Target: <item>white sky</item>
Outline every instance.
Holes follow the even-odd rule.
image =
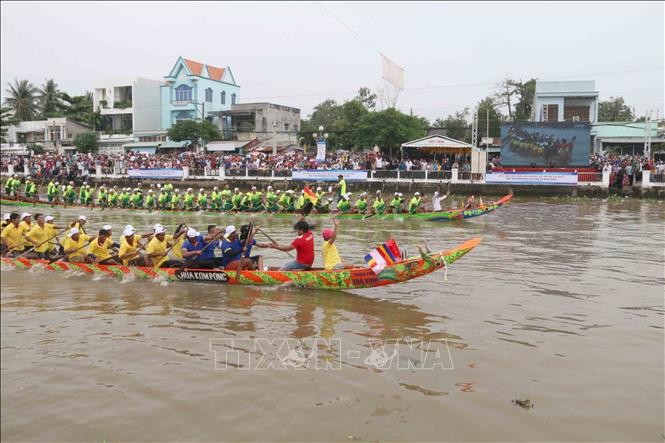
[[[229,66],[241,87],[240,102],[269,101],[301,108],[306,117],[315,105],[329,97],[341,101],[352,97],[361,85],[375,90],[383,86],[380,56],[363,39],[406,69],[405,86],[397,107],[434,120],[466,107],[493,93],[495,84],[505,77],[522,78],[595,80],[601,99],[621,95],[640,114],[649,110],[664,116],[665,10],[663,2],[520,3],[394,2],[326,2],[322,5],[362,36],[362,40],[314,2],[125,2],[1,2],[1,78],[3,99],[7,83],[16,78],[29,80],[40,86],[46,78],[54,78],[62,90],[77,95],[116,78],[144,77],[161,80],[167,74],[179,55],[215,66]]]

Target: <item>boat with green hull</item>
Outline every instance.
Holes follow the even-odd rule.
[[[370,215],[359,213],[341,213],[337,212],[323,213],[310,213],[310,217],[329,217],[333,215],[342,220],[364,220],[368,219],[381,220],[393,220],[397,221],[412,220],[433,221],[438,222],[472,218],[484,215],[494,211],[510,200],[514,194],[510,193],[495,202],[484,204],[472,209],[453,208],[435,212],[409,213],[389,213]],[[46,208],[68,208],[101,211],[123,211],[141,213],[188,214],[199,214],[219,216],[254,216],[263,215],[267,217],[290,218],[301,215],[294,212],[287,213],[277,212],[225,212],[210,210],[187,211],[183,210],[169,210],[138,208],[103,208],[99,206],[87,206],[78,204],[66,205],[60,202],[53,204],[42,200],[32,201],[2,197],[0,201],[1,205]]]

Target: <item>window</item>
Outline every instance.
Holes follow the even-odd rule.
[[[236,94],[234,93],[232,94],[231,95],[231,104],[236,104]]]
[[[191,101],[192,99],[192,88],[186,85],[181,85],[176,88],[175,93],[175,101]]]
[[[564,121],[590,121],[589,106],[564,106]]]
[[[192,118],[191,113],[187,111],[181,111],[177,113],[175,118],[176,122],[181,121],[187,120],[191,120]]]
[[[284,130],[287,131],[289,130],[289,123],[284,123]]]
[[[205,91],[205,101],[208,102],[212,102],[213,92],[211,88],[207,88]]]
[[[225,104],[226,100],[226,92],[224,91],[222,91],[220,95],[221,99],[221,104]]]

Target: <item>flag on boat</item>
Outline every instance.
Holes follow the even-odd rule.
[[[304,189],[304,198],[309,201],[314,205],[316,205],[318,198],[315,192],[310,189],[309,187],[305,186]]]
[[[375,249],[365,256],[365,260],[371,269],[377,274],[378,274],[386,267],[401,260],[401,253],[394,239],[390,239],[385,243]]]

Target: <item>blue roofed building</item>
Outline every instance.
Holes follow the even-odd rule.
[[[226,126],[219,119],[217,112],[229,110],[232,104],[238,103],[240,87],[236,82],[229,67],[221,68],[179,57],[169,74],[164,77],[164,83],[161,87],[161,109],[162,129],[166,130],[172,126],[178,121],[206,118],[220,128]]]

